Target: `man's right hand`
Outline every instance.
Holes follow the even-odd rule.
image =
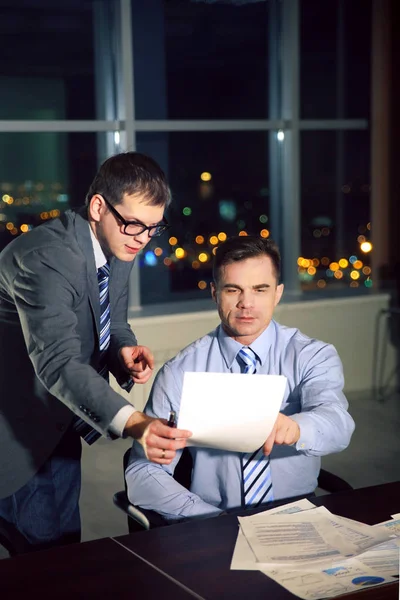
[[[173,428],[167,426],[167,421],[163,419],[155,419],[137,411],[129,418],[123,433],[137,440],[143,446],[145,454],[148,460],[158,464],[170,464],[175,456],[177,450],[184,448],[186,445],[186,441],[192,434],[190,431]]]

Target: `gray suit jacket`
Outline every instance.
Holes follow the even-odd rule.
[[[88,223],[84,212],[78,213],[67,211],[63,216],[39,227],[11,242],[0,255],[0,498],[7,497],[22,487],[37,471],[51,453],[76,414],[83,418],[104,435],[108,436],[108,426],[116,414],[128,401],[116,393],[96,371],[98,361],[100,306],[96,267]],[[107,364],[121,385],[129,378],[118,361],[117,352],[121,347],[136,345],[136,339],[127,322],[128,280],[132,265],[113,258],[111,262],[109,291],[111,314],[111,339]]]

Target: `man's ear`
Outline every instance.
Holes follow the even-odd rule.
[[[214,282],[212,282],[210,283],[211,295],[212,298],[216,303],[217,301],[216,293],[217,295],[216,287]]]
[[[101,196],[95,193],[90,200],[88,209],[90,217],[94,222],[100,222],[101,216],[104,212],[104,205]]]
[[[275,296],[275,305],[273,306],[277,306],[279,303],[283,294],[284,288],[284,284],[279,284],[276,289]]]

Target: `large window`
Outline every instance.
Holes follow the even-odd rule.
[[[301,256],[298,260],[298,268],[302,289],[307,290],[317,289],[346,288],[372,287],[371,266],[371,245],[369,241],[371,237],[370,206],[370,178],[369,131],[348,131],[338,130],[336,131],[302,131],[301,142]]]
[[[275,238],[282,251],[286,296],[314,293],[367,291],[374,283],[371,270],[370,149],[371,0],[152,0],[69,0],[68,4],[49,0],[3,0],[1,17],[0,80],[3,92],[0,102],[0,189],[0,244],[42,221],[44,212],[51,218],[67,207],[79,205],[100,162],[115,152],[136,149],[155,157],[166,171],[173,191],[173,203],[167,216],[172,226],[167,235],[151,243],[133,269],[132,306],[209,297],[212,252],[228,235],[254,233]]]
[[[94,52],[94,42],[92,2],[73,0],[62,2],[3,0],[1,4],[0,25],[1,38],[0,51],[0,86],[2,91],[0,105],[0,119],[95,119]]]
[[[213,250],[230,235],[256,233],[267,237],[269,233],[268,137],[265,132],[177,132],[166,134],[137,134],[137,150],[146,152],[153,147],[153,152],[164,144],[167,154],[166,159],[169,166],[169,179],[173,194],[173,201],[168,216],[171,226],[168,234],[150,244],[140,261],[142,299],[143,303],[170,301],[176,299],[194,299],[210,296],[209,285],[212,278],[211,269]]]
[[[93,175],[97,169],[96,135],[92,133],[51,133],[0,133],[0,154],[3,158],[0,164],[0,246],[3,247],[16,236],[25,233],[45,221],[58,216],[69,207],[82,205]]]
[[[314,0],[301,0],[300,5],[300,97],[301,117],[305,119],[329,119],[348,118],[353,119],[370,118],[370,104],[371,6],[370,0],[325,0],[321,2]]]

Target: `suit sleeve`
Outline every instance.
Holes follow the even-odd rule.
[[[302,370],[300,388],[301,413],[290,416],[300,425],[300,438],[296,445],[296,449],[309,456],[320,456],[341,451],[347,447],[355,427],[354,421],[348,412],[348,403],[343,391],[344,381],[342,364],[334,347],[330,345],[325,345],[316,351],[311,344],[309,347],[304,349],[299,358]]]
[[[178,483],[173,477],[174,471],[182,452],[178,451],[175,458],[170,465],[157,465],[147,460],[144,454],[143,448],[138,442],[134,441],[129,464],[126,471],[126,478],[129,500],[134,504],[146,509],[154,510],[170,521],[175,521],[191,517],[210,517],[222,512],[214,506],[205,502],[198,496],[192,493]],[[153,385],[149,399],[144,411],[147,415],[158,418],[167,418],[170,410],[174,410],[179,413],[183,373],[164,365],[157,375]]]
[[[118,411],[129,402],[115,392],[93,367],[81,361],[81,339],[78,331],[79,325],[75,310],[81,302],[87,302],[87,282],[81,277],[77,277],[75,270],[80,272],[82,265],[77,264],[77,258],[67,247],[60,253],[60,247],[31,252],[22,260],[12,285],[14,299],[18,312],[27,350],[36,374],[47,390],[102,434],[108,436],[108,426]]]

